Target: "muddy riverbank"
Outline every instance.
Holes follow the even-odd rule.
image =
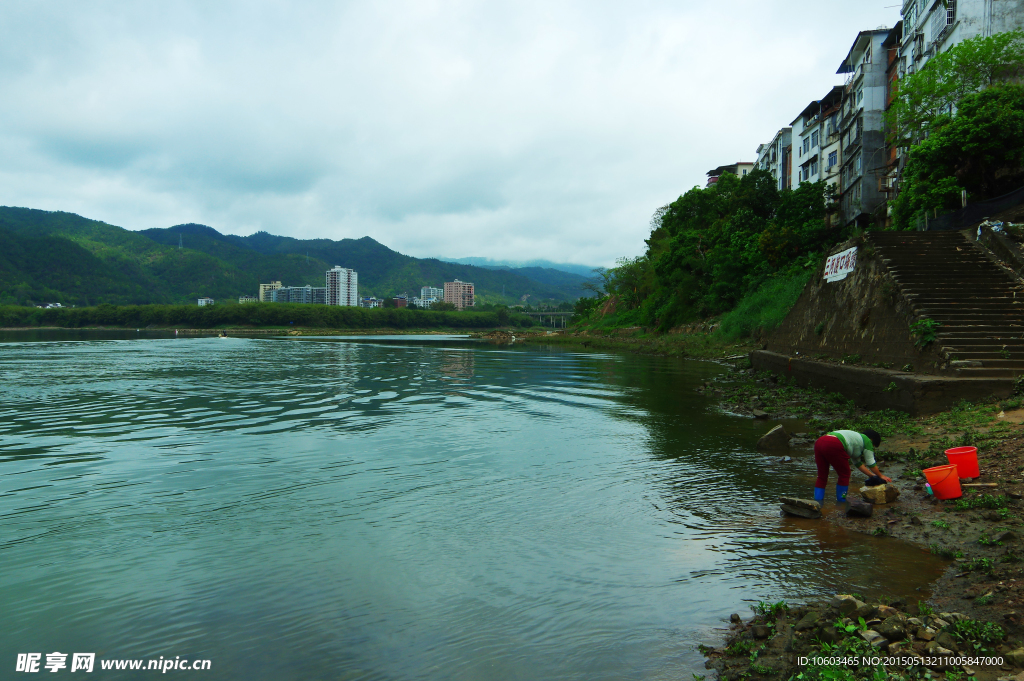
[[[831,477],[822,519],[797,521],[809,523],[829,522],[850,531],[906,541],[951,561],[946,572],[933,586],[931,598],[918,602],[861,602],[859,617],[851,617],[836,595],[824,594],[808,603],[766,610],[766,603],[745,623],[736,615],[723,647],[706,649],[709,667],[723,678],[786,678],[800,672],[807,678],[854,678],[846,673],[864,674],[864,665],[800,665],[800,658],[844,652],[855,658],[865,655],[900,657],[902,663],[885,667],[888,677],[917,678],[924,674],[969,675],[983,681],[1018,674],[1024,666],[1024,467],[1024,397],[981,404],[962,403],[950,411],[916,419],[896,411],[865,411],[837,394],[803,389],[773,375],[752,373],[741,361],[727,376],[706,382],[697,390],[716,398],[724,410],[766,420],[766,430],[776,423],[798,423],[804,432],[790,433],[789,446],[774,449],[772,453],[809,456],[815,438],[835,428],[874,428],[885,436],[878,453],[881,467],[901,494],[895,502],[876,505],[870,518],[849,517],[834,501],[835,475]],[[964,484],[961,498],[941,501],[927,494],[921,469],[946,464],[945,449],[962,445],[977,446],[981,475]],[[1002,664],[927,664],[937,648],[960,656],[1002,658]],[[850,497],[858,497],[864,475],[854,472],[850,487]],[[811,488],[794,491],[794,496],[810,497]]]

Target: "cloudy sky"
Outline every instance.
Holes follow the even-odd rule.
[[[754,159],[754,150],[839,80],[835,72],[859,30],[893,25],[899,19],[896,0],[817,0],[706,2],[495,1],[279,2],[50,2],[3,0],[0,14],[0,204],[69,211],[135,230],[197,221],[227,233],[248,234],[258,230],[301,237],[370,237],[414,256],[533,258],[601,265],[642,252],[652,211],[705,180],[705,171],[722,163]]]

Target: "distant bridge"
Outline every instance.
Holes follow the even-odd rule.
[[[525,312],[525,314],[536,320],[545,326],[550,324],[554,328],[566,328],[568,320],[573,316],[574,312]]]

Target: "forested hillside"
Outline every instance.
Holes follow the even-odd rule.
[[[0,304],[29,305],[56,301],[66,305],[175,303],[193,303],[197,297],[207,296],[227,302],[245,294],[255,295],[260,282],[279,280],[288,285],[324,285],[324,271],[337,264],[358,271],[360,294],[383,297],[405,292],[416,296],[422,285],[440,286],[456,278],[474,283],[481,302],[515,302],[527,294],[530,302],[575,300],[582,293],[573,281],[546,283],[512,272],[410,257],[396,252],[368,237],[335,241],[327,239],[301,240],[261,232],[247,237],[221,234],[211,227],[193,224],[135,232],[69,213],[0,206]]]

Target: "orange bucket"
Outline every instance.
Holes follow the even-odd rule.
[[[957,465],[953,464],[943,466],[939,466],[926,469],[922,471],[931,487],[935,497],[941,500],[958,498],[962,496],[962,492],[959,481]]]
[[[980,473],[977,455],[977,448],[972,446],[965,446],[946,449],[945,453],[950,464],[956,465],[958,470],[958,477],[962,479],[979,477]]]

